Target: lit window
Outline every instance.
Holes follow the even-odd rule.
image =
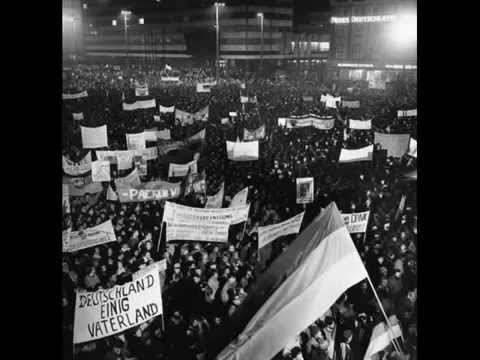
[[[83,3],[83,8],[85,11],[88,7],[89,6],[85,3]]]

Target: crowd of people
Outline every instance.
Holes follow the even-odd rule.
[[[70,197],[70,212],[64,214],[64,229],[81,230],[112,220],[117,241],[72,253],[65,253],[63,259],[63,317],[64,359],[208,359],[215,355],[212,336],[231,318],[259,276],[295,239],[296,235],[285,236],[258,251],[258,227],[278,223],[305,210],[301,231],[333,200],[344,214],[371,210],[366,233],[352,234],[352,238],[364,263],[387,316],[396,315],[403,330],[402,359],[416,360],[417,318],[416,309],[417,289],[416,250],[417,246],[416,183],[404,179],[403,174],[416,168],[416,158],[406,155],[399,158],[374,156],[373,161],[339,164],[338,159],[341,148],[357,149],[374,143],[374,131],[385,133],[408,133],[416,139],[416,118],[398,118],[397,109],[416,109],[416,85],[397,86],[391,92],[357,86],[315,82],[307,79],[266,77],[239,72],[223,73],[217,85],[207,94],[196,92],[195,83],[214,79],[214,72],[207,69],[144,69],[140,66],[126,68],[112,65],[92,66],[83,65],[65,71],[64,92],[88,91],[88,97],[72,101],[63,101],[63,155],[74,161],[82,159],[88,151],[82,148],[80,126],[108,126],[109,151],[126,149],[125,134],[151,129],[170,129],[172,140],[182,140],[206,128],[206,137],[200,148],[199,173],[205,169],[207,187],[206,194],[191,194],[174,201],[188,206],[203,207],[207,196],[214,195],[225,184],[224,208],[238,191],[248,187],[248,201],[251,205],[247,222],[230,226],[228,244],[182,241],[166,243],[161,222],[165,200],[129,203],[107,200],[107,187],[116,188],[113,179],[127,175],[132,170],[119,170],[112,165],[112,180],[100,194]],[[93,291],[128,282],[137,271],[161,259],[166,259],[166,271],[162,273],[163,315],[120,334],[72,346],[75,293],[77,289]],[[330,311],[298,335],[275,359],[331,359],[352,360],[362,359],[368,346],[373,327],[385,319],[367,280],[351,288],[331,307]],[[242,139],[244,129],[252,130],[266,126],[266,137],[260,141],[259,160],[240,163],[228,160],[224,142]],[[288,129],[277,125],[278,118],[309,113],[335,116],[335,127],[328,131],[309,128]],[[157,108],[137,111],[122,111],[122,101],[132,96],[135,81],[148,83],[150,95],[156,98]],[[158,114],[158,104],[192,112],[209,105],[209,121],[180,126],[172,114]],[[297,177],[314,177],[315,193],[313,204],[297,205],[295,181]],[[361,102],[360,109],[341,108],[327,110],[319,98],[326,93]],[[142,180],[167,179],[168,164],[158,159],[148,161],[148,174]],[[348,130],[347,119],[372,120],[372,130]],[[391,345],[375,356],[379,359],[396,359],[400,356]],[[179,76],[181,83],[165,84],[160,76]],[[257,103],[240,104],[240,95],[256,96]],[[83,112],[83,120],[73,120],[72,113]],[[404,208],[398,211],[402,196],[406,199]],[[312,101],[304,101],[304,95],[312,96]],[[229,112],[237,112],[238,116],[229,118]],[[155,121],[154,115],[161,116],[161,122]]]

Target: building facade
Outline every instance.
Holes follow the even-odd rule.
[[[83,46],[83,20],[82,5],[80,0],[62,0],[62,51],[64,59],[69,59],[73,58],[82,52]]]

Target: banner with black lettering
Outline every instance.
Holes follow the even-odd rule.
[[[149,94],[148,83],[140,84],[137,82],[135,82],[135,96],[139,97],[144,96],[148,96]]]
[[[82,175],[90,171],[91,171],[91,152],[89,151],[80,161],[74,162],[70,160],[64,156],[62,156],[62,167],[64,172],[69,175],[73,176],[77,176]]]
[[[117,285],[108,289],[103,289],[93,292],[77,291],[76,298],[74,319],[73,342],[75,344],[93,341],[116,334],[137,326],[163,313],[160,279],[158,266],[154,266],[147,271],[143,270],[133,275],[133,280],[122,285]]]
[[[166,106],[159,105],[159,112],[162,113],[174,113],[175,111],[175,106],[173,105],[169,107],[164,107]]]
[[[239,142],[234,142],[226,141],[226,145],[227,155],[228,159],[234,161],[251,161],[258,160],[259,156],[259,141]]]
[[[299,204],[303,204],[312,203],[314,199],[314,178],[312,177],[308,177],[304,178],[297,178],[296,181],[296,194],[297,192],[296,203]]]
[[[151,99],[143,100],[138,100],[132,103],[129,103],[123,102],[123,110],[126,111],[131,111],[143,109],[148,109],[155,108],[156,106],[156,102],[155,98]]]
[[[120,202],[124,203],[135,202],[141,202],[165,200],[178,198],[181,193],[181,182],[176,183],[172,183],[160,180],[146,182],[136,186],[123,186],[117,187],[117,191]]]
[[[343,219],[349,233],[364,233],[366,230],[368,222],[370,211],[363,212],[346,214],[341,215]]]
[[[96,246],[106,243],[110,242],[117,241],[117,239],[113,227],[112,222],[113,221],[109,220],[105,222],[93,227],[78,231],[71,231],[68,240],[64,241],[63,252],[73,252]]]
[[[123,187],[136,187],[141,185],[140,175],[139,174],[137,168],[135,168],[131,173],[124,177],[118,178],[114,180],[116,187],[116,188]]]
[[[329,94],[325,95],[321,95],[321,97],[320,101],[324,103],[325,103],[326,108],[335,108],[337,107],[337,103],[341,102],[341,97],[335,97]]]
[[[170,129],[164,129],[156,132],[157,139],[166,140],[171,140],[171,134]]]
[[[108,161],[96,160],[98,161],[94,161],[91,163],[92,177],[92,181],[97,182],[108,182],[111,180],[110,171],[110,164]]]
[[[372,121],[370,120],[359,120],[349,119],[349,127],[350,129],[361,130],[371,130],[372,126]]]
[[[398,158],[403,156],[408,150],[410,138],[410,134],[384,134],[375,132],[374,137],[374,144],[380,144],[382,148],[387,150],[387,156],[396,157]]]
[[[298,233],[300,229],[303,219],[305,212],[303,212],[286,220],[280,223],[275,224],[266,226],[262,226],[258,227],[258,248],[261,248],[267,245],[279,237]]]
[[[416,117],[417,115],[417,109],[413,109],[411,110],[398,110],[397,112],[397,116],[398,118],[405,117]]]
[[[358,100],[353,101],[349,101],[343,100],[342,103],[341,102],[343,108],[351,108],[355,109],[360,108],[360,101]]]
[[[88,95],[87,91],[81,91],[83,92],[75,93],[63,93],[62,95],[62,99],[65,100],[78,99],[86,97],[88,97]]]
[[[258,129],[251,131],[244,129],[244,134],[243,139],[244,141],[248,141],[264,139],[266,135],[265,126],[266,125],[263,125],[258,128]]]
[[[324,116],[313,114],[305,114],[307,115],[292,116],[285,118],[278,118],[278,126],[285,126],[288,128],[295,128],[308,127],[310,126],[322,130],[329,130],[334,127],[335,117],[328,115],[329,116]]]
[[[107,125],[96,127],[88,127],[80,126],[81,130],[82,147],[85,149],[93,149],[97,148],[108,147]]]
[[[209,93],[211,92],[211,88],[215,86],[216,84],[215,80],[214,82],[197,83],[196,85],[196,89],[197,93]]]
[[[131,134],[126,133],[126,139],[127,149],[130,150],[144,150],[146,147],[145,134],[146,133],[142,132],[141,133]]]
[[[365,147],[357,149],[346,149],[342,148],[340,153],[339,160],[340,163],[352,162],[363,161],[371,161],[373,156],[373,151],[374,145],[370,145]]]
[[[180,82],[180,77],[178,76],[162,76],[161,79],[162,82],[172,82],[176,83]]]

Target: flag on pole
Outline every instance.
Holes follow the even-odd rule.
[[[373,355],[381,351],[387,347],[392,340],[402,336],[402,332],[397,316],[393,315],[389,317],[389,321],[392,327],[389,329],[385,322],[380,323],[375,326],[372,332],[370,342],[364,357],[364,360],[369,360],[373,359]]]
[[[235,195],[230,204],[229,207],[235,207],[242,206],[246,205],[248,194],[248,187],[246,187],[240,191]]]
[[[238,309],[238,316],[245,316],[249,312],[259,309],[243,330],[240,335],[217,356],[217,360],[258,359],[270,359],[283,348],[290,339],[304,330],[317,319],[323,315],[347,289],[369,276],[351,238],[335,203],[331,203],[300,235],[295,241],[270,267],[259,279]],[[231,321],[238,321],[235,317]]]

